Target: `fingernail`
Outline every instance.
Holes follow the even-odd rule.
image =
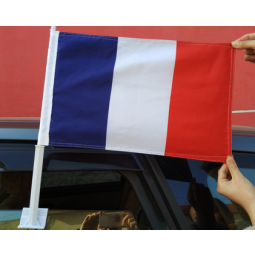
[[[241,43],[238,41],[233,41],[232,44],[232,46],[237,46]]]

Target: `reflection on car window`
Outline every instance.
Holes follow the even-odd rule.
[[[48,214],[46,229],[128,229],[132,230],[141,229],[149,229],[149,225],[134,191],[129,182],[116,171],[60,171],[58,172],[44,172],[43,175],[41,189],[40,193],[39,208],[49,208],[49,216]],[[17,229],[23,207],[29,207],[30,192],[31,188],[32,176],[31,172],[20,171],[18,172],[5,172],[1,174],[1,187],[2,191],[0,195],[0,229]]]
[[[3,172],[0,177],[1,190],[0,195],[0,210],[3,209],[18,209],[29,206],[30,192],[31,188],[32,174],[31,172]]]
[[[138,228],[137,224],[133,215],[132,212],[122,211],[108,212],[98,211],[100,212],[96,212],[88,214],[86,216],[80,227],[80,230],[120,230],[122,229],[137,230]]]
[[[230,230],[239,229],[243,229],[251,225],[248,215],[242,207],[231,201],[217,192],[217,185],[218,169],[221,167],[222,163],[209,162],[205,162],[193,160],[187,160],[191,174],[195,179],[191,179],[187,181],[189,174],[186,175],[182,180],[175,177],[167,180],[183,212],[193,229],[232,229]],[[234,153],[234,157],[240,170],[244,175],[247,178],[255,185],[255,155],[246,153]],[[182,171],[182,169],[175,166],[175,171]],[[211,193],[207,193],[209,189]]]
[[[45,229],[48,230],[139,230],[138,225],[132,212],[128,211],[77,211],[51,210],[49,210]],[[20,219],[21,215],[21,210],[0,210],[0,230],[16,229],[19,224]]]
[[[41,188],[52,187],[68,186],[75,185],[81,185],[86,184],[101,183],[114,182],[118,182],[121,180],[121,176],[119,173],[112,171],[64,171],[60,172],[44,172],[43,171],[42,176]]]
[[[111,170],[118,169],[139,169],[136,161],[131,154],[117,154],[93,153],[78,153],[77,151],[73,152],[54,152],[58,149],[50,150],[46,149],[44,157],[44,169],[47,170],[85,170],[83,169],[90,170],[98,170],[107,169]]]

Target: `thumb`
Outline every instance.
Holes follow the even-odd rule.
[[[218,171],[218,183],[221,183],[222,179],[223,181],[227,180],[227,175],[229,171],[227,166],[226,163],[225,164],[224,163]]]
[[[232,176],[232,178],[233,178],[238,175],[240,174],[239,168],[238,167],[233,157],[232,156],[228,156],[226,162],[228,168]]]

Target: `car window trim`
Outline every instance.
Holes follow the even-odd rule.
[[[172,190],[167,182],[165,177],[162,172],[155,158],[151,155],[144,155],[144,157],[148,160],[146,160],[150,165],[150,169],[154,178],[154,182],[149,182],[147,183],[152,183],[157,186],[161,194],[161,197],[165,200],[165,204],[168,210],[168,212],[174,222],[176,226],[176,229],[181,229],[190,230],[191,228],[190,224],[188,222],[177,201]]]
[[[136,195],[140,205],[146,217],[148,222],[151,229],[156,230],[162,230],[162,224],[160,221],[150,200],[148,197],[148,195],[144,189],[138,176],[138,173],[129,171],[123,172],[119,172],[128,180],[134,191]]]

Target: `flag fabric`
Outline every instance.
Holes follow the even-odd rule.
[[[197,43],[166,40],[158,40],[73,34],[54,31],[51,36],[54,41],[53,53],[54,57],[48,63],[52,78],[45,85],[38,144],[55,146],[99,149],[151,154],[220,162],[225,162],[227,156],[231,154],[231,106],[233,75],[234,51],[230,43]]]

